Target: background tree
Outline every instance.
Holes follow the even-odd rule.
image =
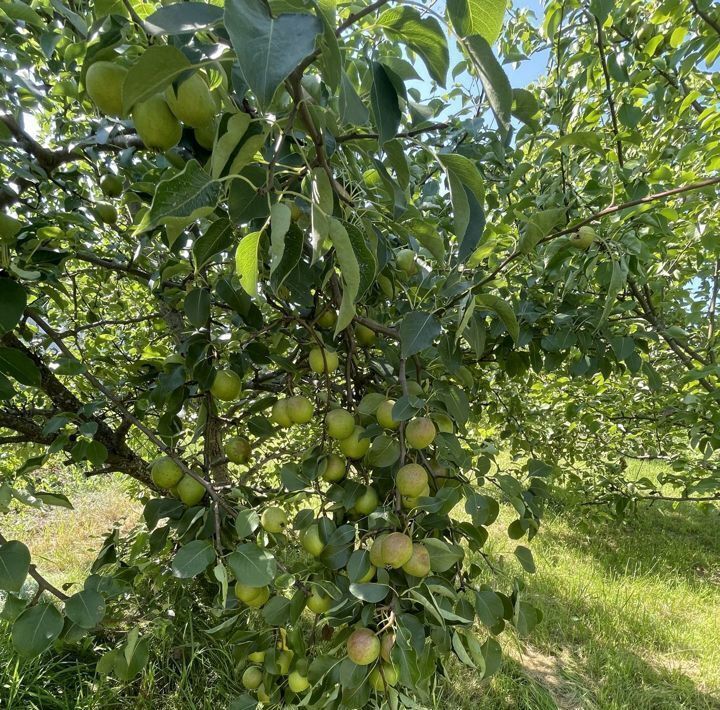
[[[230,0],[224,4],[60,3],[0,5],[4,31],[0,243],[0,443],[6,453],[0,504],[70,505],[43,467],[61,461],[95,475],[118,471],[132,478],[144,503],[144,528],[128,539],[110,534],[86,582],[58,590],[40,575],[23,542],[0,539],[0,581],[17,651],[27,655],[103,633],[113,641],[98,670],[125,680],[136,676],[147,660],[153,628],[165,627],[168,608],[201,619],[210,643],[228,643],[246,668],[239,707],[304,698],[311,707],[425,703],[443,677],[443,660],[449,653],[487,677],[497,670],[505,625],[529,633],[542,615],[523,598],[523,580],[500,577],[482,549],[503,499],[518,511],[509,538],[534,537],[548,491],[616,505],[659,494],[648,480],[629,486],[623,475],[625,457],[669,458],[680,500],[717,500],[720,487],[715,469],[717,241],[717,81],[712,72],[720,47],[714,13],[701,4],[549,3],[541,29],[526,11],[511,11],[498,49],[507,62],[548,50],[550,69],[536,87],[513,89],[491,46],[502,30],[504,2],[354,3]],[[520,543],[514,553],[527,572],[535,570],[531,551]],[[28,573],[38,582],[35,599],[18,595]],[[450,70],[450,42],[465,58]],[[513,454],[512,466],[497,465],[500,450]],[[457,520],[462,505],[473,523]]]

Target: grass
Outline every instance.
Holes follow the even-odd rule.
[[[667,710],[720,708],[720,517],[717,511],[706,513],[689,506],[673,507],[666,503],[643,508],[637,515],[621,521],[584,508],[548,513],[538,536],[531,543],[539,573],[527,579],[530,599],[544,611],[544,621],[527,640],[503,634],[507,654],[500,674],[485,683],[458,664],[451,664],[452,681],[437,702],[438,707],[489,710],[519,708],[550,710],[555,708]],[[0,709],[85,710],[103,709],[182,710],[222,707],[239,691],[232,658],[221,647],[199,651],[189,659],[176,659],[172,648],[156,647],[148,669],[131,691],[119,684],[99,683],[93,672],[96,659],[92,653],[60,657],[49,655],[23,663],[14,658],[6,635],[0,627]],[[116,521],[128,526],[138,518],[140,508],[129,499],[121,482],[115,479],[71,494],[76,511],[57,509],[39,516],[36,511],[19,513],[3,525],[5,534],[28,542],[41,571],[57,583],[81,578],[93,558],[101,537]],[[512,521],[511,511],[505,509],[488,546],[501,570],[511,576],[518,571],[503,525]],[[658,473],[647,468],[634,470],[637,476]]]

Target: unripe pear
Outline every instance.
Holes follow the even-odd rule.
[[[127,69],[113,62],[105,61],[99,61],[92,64],[86,72],[85,81],[85,90],[102,114],[114,116],[123,116],[122,88],[127,74]]]
[[[436,434],[435,426],[429,418],[425,417],[418,417],[407,423],[405,430],[405,441],[410,448],[419,449],[425,449],[434,441]]]
[[[369,675],[369,681],[374,690],[382,693],[385,689],[385,685],[391,687],[395,686],[398,680],[398,674],[394,667],[387,663],[382,663],[382,673],[379,667],[374,668]]]
[[[593,227],[586,225],[579,227],[578,231],[573,233],[570,238],[570,244],[578,249],[585,250],[589,248],[595,240],[597,235]]]
[[[215,121],[212,121],[204,126],[202,126],[194,129],[194,136],[197,143],[202,147],[209,151],[213,150],[217,129],[217,125]]]
[[[395,633],[385,633],[381,638],[381,657],[385,662],[390,663],[391,661],[391,651],[395,644]]]
[[[166,89],[165,97],[172,112],[178,120],[193,128],[199,128],[208,124],[215,118],[216,108],[208,86],[200,74],[196,72],[178,86],[171,85]]]
[[[355,427],[355,421],[353,415],[348,411],[341,409],[334,409],[327,413],[325,420],[328,435],[332,438],[338,440],[346,439],[352,435]]]
[[[217,370],[211,386],[210,391],[213,396],[223,401],[234,401],[238,396],[242,388],[242,381],[239,375],[234,371],[229,369]]]
[[[357,580],[357,583],[361,584],[370,582],[375,575],[377,570],[374,565],[370,565],[366,573],[362,577]]]
[[[382,547],[384,540],[388,535],[388,533],[382,533],[375,538],[369,552],[369,558],[372,565],[376,567],[383,567],[384,565],[382,551]]]
[[[314,407],[310,400],[303,396],[298,395],[287,399],[286,410],[291,422],[297,424],[303,424],[307,423],[312,419],[314,412]]]
[[[224,452],[231,463],[238,464],[245,464],[249,459],[251,452],[251,446],[248,440],[243,437],[232,437],[225,442],[224,447]]]
[[[416,497],[420,496],[422,492],[428,485],[428,476],[426,470],[420,465],[416,463],[411,463],[405,465],[398,470],[396,477],[396,487],[401,496]]]
[[[245,603],[248,603],[262,596],[267,587],[253,587],[237,582],[235,586],[234,592],[237,599]]]
[[[412,576],[421,578],[427,576],[431,572],[429,554],[427,549],[423,544],[415,543],[413,546],[411,558],[402,566],[403,571]]]
[[[132,118],[136,131],[147,148],[163,151],[169,150],[179,142],[182,134],[182,128],[165,101],[160,95],[156,95],[143,102],[136,103],[132,111]]]
[[[325,546],[320,537],[319,528],[317,524],[313,524],[304,531],[301,536],[301,543],[304,549],[310,554],[315,557],[318,557],[322,552]]]
[[[204,486],[198,481],[192,477],[186,474],[181,479],[176,486],[177,495],[185,505],[189,507],[198,504],[204,497],[206,490]]]
[[[353,507],[356,512],[361,515],[368,515],[376,509],[379,501],[378,495],[375,489],[371,486],[367,486],[364,492],[356,501]]]
[[[289,415],[288,408],[288,399],[281,399],[274,403],[271,412],[271,420],[282,428],[286,428],[291,426],[293,422]]]
[[[265,509],[261,516],[261,525],[266,532],[276,534],[282,532],[287,525],[287,517],[284,510],[276,506],[272,506]]]
[[[339,446],[341,453],[348,458],[357,460],[362,458],[367,452],[371,443],[369,438],[361,438],[365,430],[359,426],[355,426],[351,435],[347,438],[340,441]]]
[[[418,269],[415,252],[411,249],[401,249],[396,256],[396,263],[399,269],[404,272],[407,276],[411,276],[417,273]]]
[[[95,210],[101,221],[105,224],[116,224],[118,217],[118,213],[114,206],[106,202],[99,202],[95,204]]]
[[[351,634],[347,640],[346,645],[347,654],[351,661],[359,665],[368,665],[375,662],[379,656],[380,652],[380,641],[372,630],[365,628],[358,628]]]
[[[319,327],[325,329],[329,329],[334,328],[337,322],[337,315],[336,311],[330,308],[326,308],[318,317],[316,322]]]
[[[288,679],[288,686],[293,692],[298,693],[304,692],[306,690],[310,687],[310,683],[307,677],[302,675],[296,670],[289,674]]]
[[[322,462],[320,466],[320,476],[325,480],[329,482],[336,482],[342,480],[346,474],[346,465],[342,458],[341,458],[335,454],[329,454]]]
[[[306,605],[310,610],[316,614],[325,614],[333,605],[333,601],[331,597],[322,593],[319,589],[313,588],[310,595],[307,598]]]
[[[256,666],[250,666],[243,671],[242,679],[242,683],[245,688],[249,690],[256,690],[261,685],[263,678],[262,670]]]
[[[117,197],[121,195],[123,191],[123,180],[118,176],[112,173],[103,174],[99,184],[102,191],[107,197]]]
[[[268,587],[263,587],[258,595],[246,602],[247,606],[254,608],[259,608],[263,606],[268,600],[270,596],[270,591]]]
[[[155,460],[151,469],[151,477],[153,481],[158,487],[168,489],[175,487],[183,477],[183,473],[179,466],[169,456],[164,456]]]
[[[375,331],[359,323],[355,325],[355,337],[358,344],[362,347],[371,347],[376,344],[377,337]]]
[[[337,369],[339,362],[337,353],[326,349],[322,349],[318,347],[311,350],[308,357],[308,362],[311,370],[317,374],[329,374],[333,372]]]
[[[396,430],[399,426],[400,422],[392,418],[392,411],[395,404],[395,400],[387,400],[381,402],[376,411],[376,418],[379,425],[387,429]]]
[[[412,539],[403,533],[395,532],[390,534],[383,540],[382,547],[382,555],[383,563],[395,569],[399,568],[409,561],[413,553],[413,546]]]

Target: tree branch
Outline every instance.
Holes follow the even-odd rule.
[[[692,6],[696,13],[720,36],[720,22],[716,21],[711,15],[699,7],[697,0],[690,0]]]

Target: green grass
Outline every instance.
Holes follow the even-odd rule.
[[[720,515],[684,505],[676,508],[666,503],[642,508],[637,515],[621,521],[581,507],[547,514],[538,536],[531,543],[539,573],[527,578],[529,598],[544,611],[544,621],[527,640],[503,634],[507,655],[500,674],[485,683],[457,663],[450,663],[451,683],[439,696],[437,707],[490,710],[517,708],[548,710],[555,708],[646,709],[720,708]],[[143,678],[130,686],[101,682],[94,675],[95,656],[91,653],[59,657],[48,654],[33,661],[19,662],[12,653],[6,633],[0,627],[0,708],[18,710],[106,710],[186,710],[223,707],[239,690],[231,656],[221,648],[201,650],[188,657],[159,642]],[[76,511],[20,512],[3,520],[4,534],[28,542],[41,571],[57,583],[82,577],[103,534],[118,520],[129,526],[139,515],[139,507],[128,498],[119,480],[71,494]],[[496,564],[510,576],[518,571],[503,525],[512,521],[511,511],[505,510],[488,545]],[[635,475],[651,475],[657,471],[647,467],[635,470]]]

